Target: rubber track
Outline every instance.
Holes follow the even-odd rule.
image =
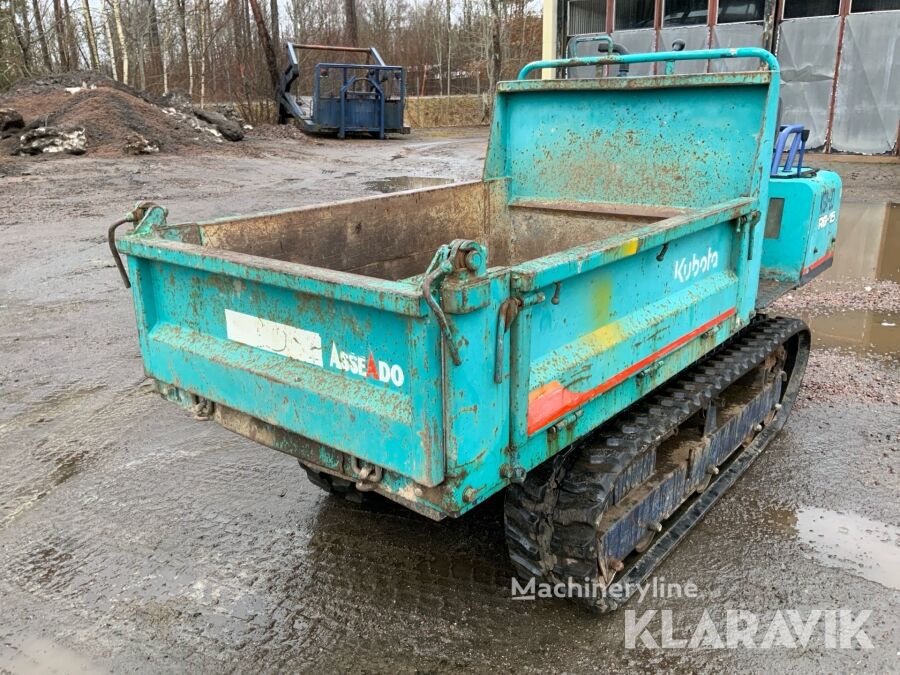
[[[351,481],[330,475],[324,472],[320,472],[298,460],[301,466],[306,472],[309,481],[316,486],[326,492],[343,497],[348,500],[359,503],[364,501],[364,493],[359,492]]]
[[[622,499],[628,491],[646,477],[640,460],[676,431],[681,424],[703,409],[729,386],[763,362],[768,355],[796,335],[809,330],[803,322],[786,318],[759,318],[708,356],[624,411],[593,434],[563,451],[528,474],[523,484],[509,486],[505,506],[505,530],[511,561],[521,577],[564,583],[571,579],[578,583],[597,576],[597,526],[607,508]],[[666,554],[655,551],[655,562],[649,567],[640,561],[654,552],[655,545],[631,567],[641,567],[644,579]],[[600,599],[592,608],[602,611],[614,609],[617,604]],[[687,531],[698,519],[692,522],[680,528]],[[788,372],[793,367],[789,354]]]

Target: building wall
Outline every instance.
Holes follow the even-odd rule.
[[[673,41],[681,38],[689,49],[762,46],[776,53],[782,66],[782,120],[786,123],[801,123],[810,129],[809,147],[838,152],[873,154],[900,153],[900,0],[545,0],[544,58],[554,58],[569,53],[581,56],[597,54],[598,43],[573,43],[572,36],[607,32],[630,51],[661,51],[669,49]],[[758,67],[751,59],[736,61],[689,62],[677,65],[677,72],[711,72]],[[632,68],[632,75],[650,75],[662,66],[643,64]],[[595,68],[572,69],[572,77],[594,77]]]

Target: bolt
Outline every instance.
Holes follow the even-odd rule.
[[[464,503],[469,504],[473,503],[476,498],[476,492],[474,488],[469,487],[464,490],[462,497]]]
[[[477,272],[481,265],[482,261],[482,256],[479,250],[470,250],[465,257],[465,263],[468,270],[473,272]]]
[[[716,466],[711,466],[707,468],[707,473],[714,476],[719,474],[719,470]]]
[[[758,424],[754,427],[754,431],[758,433],[758,432],[762,431],[763,427],[762,424]]]
[[[422,498],[424,494],[424,492],[421,486],[417,485],[416,485],[413,490],[414,494],[417,498]]]
[[[617,572],[624,570],[624,565],[622,561],[616,559],[612,559],[609,564],[611,568]]]
[[[782,404],[778,403],[776,403],[774,407],[775,411],[779,411],[783,408]]]

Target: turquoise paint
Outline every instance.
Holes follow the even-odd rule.
[[[796,171],[771,178],[769,193],[771,214],[766,233],[762,255],[762,278],[798,284],[822,272],[830,266],[837,234],[838,215],[841,197],[841,181],[838,175],[830,171],[813,171],[807,168],[797,178]]]
[[[752,49],[617,56],[536,63],[522,71],[579,64],[678,60],[758,56],[768,71],[598,79],[505,82],[498,89],[484,176],[504,218],[541,203],[589,211],[643,209],[643,221],[606,233],[598,241],[508,266],[485,268],[483,256],[466,269],[449,270],[434,295],[448,322],[461,362],[455,366],[447,340],[423,295],[423,275],[393,282],[222,251],[208,246],[203,224],[167,225],[158,212],[118,242],[128,260],[145,369],[167,399],[189,408],[201,397],[214,401],[221,424],[327,471],[353,479],[356,459],[384,468],[379,492],[435,518],[460,515],[591,430],[728,338],[752,317],[760,271],[769,186],[766,171],[772,150],[779,82],[777,64],[769,53]],[[579,396],[613,380],[616,384],[535,426],[535,392],[558,384]],[[397,367],[403,380],[361,372],[369,360]],[[815,250],[819,234],[781,240],[778,247]],[[515,306],[515,319],[506,327],[500,310]],[[798,205],[797,228],[812,228]]]

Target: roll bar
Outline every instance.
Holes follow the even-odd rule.
[[[611,55],[534,61],[525,65],[520,71],[517,80],[525,80],[531,71],[553,68],[565,68],[583,66],[626,64],[654,62],[666,62],[697,60],[709,60],[735,58],[758,58],[766,64],[771,72],[780,73],[779,65],[774,55],[765,49],[755,47],[716,49],[689,51],[675,51],[620,55]]]

